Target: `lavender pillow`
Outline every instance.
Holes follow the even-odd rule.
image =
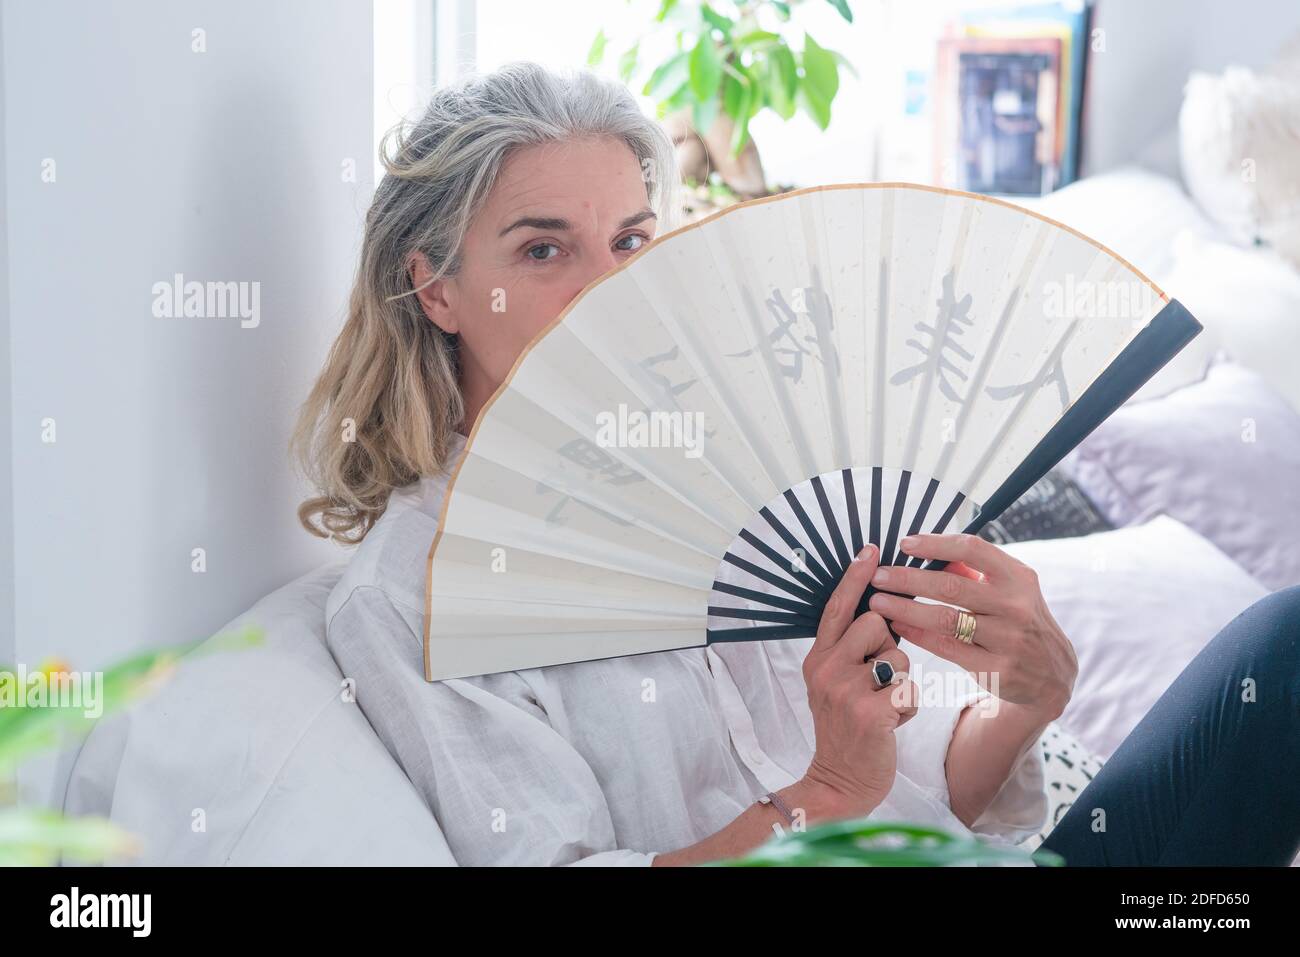
[[[1120,527],[1141,523],[1160,512],[1170,515],[1202,535],[1272,591],[1300,583],[1300,416],[1262,377],[1219,354],[1203,380],[1156,399],[1129,403],[1119,409],[1058,466],[1074,480],[1110,523]]]

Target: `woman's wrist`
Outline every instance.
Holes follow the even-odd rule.
[[[794,783],[776,792],[785,802],[798,820],[801,814],[805,822],[809,824],[827,821],[867,816],[882,802],[869,796],[849,795],[827,784],[805,776]]]

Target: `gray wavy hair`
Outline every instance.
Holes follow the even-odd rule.
[[[363,245],[345,322],[302,409],[291,445],[305,475],[320,491],[299,506],[299,520],[311,534],[351,544],[361,541],[385,510],[392,491],[445,469],[452,433],[465,414],[457,374],[457,337],[440,331],[421,311],[407,266],[411,252],[426,255],[435,279],[457,275],[466,231],[488,195],[506,159],[518,148],[578,138],[617,137],[627,144],[647,177],[648,201],[656,213],[660,234],[674,228],[679,220],[676,188],[680,179],[672,141],[660,125],[644,114],[626,87],[588,70],[553,71],[531,62],[512,62],[493,72],[473,74],[435,92],[419,121],[395,125],[381,140],[380,157],[385,169],[366,217]]]

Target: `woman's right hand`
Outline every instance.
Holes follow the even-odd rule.
[[[896,729],[916,713],[919,697],[916,686],[907,676],[909,657],[897,647],[881,615],[870,611],[854,619],[853,615],[878,565],[879,549],[869,544],[852,562],[825,607],[815,641],[802,666],[815,730],[815,754],[802,780],[792,788],[810,816],[826,818],[865,816],[881,803],[893,785],[897,767]],[[888,660],[895,672],[894,684],[877,689],[871,669],[863,658]]]

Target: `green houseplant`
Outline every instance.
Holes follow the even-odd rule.
[[[863,818],[828,822],[801,832],[786,832],[739,858],[705,866],[756,867],[806,867],[810,866],[867,867],[951,866],[964,865],[993,866],[1006,864],[1060,866],[1064,859],[1043,847],[1031,852],[1021,848],[993,845],[970,835],[959,836],[935,827],[901,822],[879,822]]]
[[[830,124],[832,104],[839,89],[841,66],[858,76],[846,57],[822,45],[804,29],[797,49],[790,41],[798,8],[809,0],[717,0],[714,4],[697,0],[655,0],[658,8],[645,28],[616,56],[620,79],[639,86],[642,94],[655,99],[658,115],[677,147],[679,163],[686,185],[708,191],[707,198],[716,206],[777,192],[766,185],[759,151],[748,131],[751,119],[767,108],[787,121],[802,109],[823,131]],[[591,43],[588,65],[599,66],[611,52],[611,40],[602,26]],[[854,17],[848,0],[827,0],[849,24]],[[649,60],[642,52],[669,39],[671,53]]]
[[[104,670],[95,685],[97,701],[94,714],[88,714],[84,699],[73,702],[66,690],[76,679],[62,661],[50,660],[25,678],[18,669],[0,666],[0,866],[46,866],[56,864],[64,855],[81,863],[100,863],[109,858],[133,853],[138,849],[132,836],[107,820],[96,817],[70,817],[50,809],[18,806],[12,779],[20,762],[39,751],[55,748],[88,734],[99,718],[143,697],[169,678],[183,656],[250,646],[262,642],[261,629],[247,627],[200,642],[137,654]]]

